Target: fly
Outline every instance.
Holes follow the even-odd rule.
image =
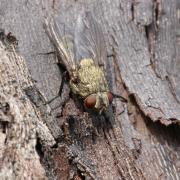
[[[95,109],[100,113],[105,112],[113,100],[113,96],[109,88],[108,82],[106,78],[105,67],[104,63],[107,59],[106,49],[105,44],[104,37],[100,26],[89,11],[82,13],[78,16],[74,30],[74,32],[63,22],[61,22],[62,19],[58,18],[54,19],[46,20],[45,25],[46,30],[51,41],[54,45],[57,50],[61,62],[66,68],[70,78],[69,85],[72,92],[76,95],[83,99],[85,107],[89,109]]]

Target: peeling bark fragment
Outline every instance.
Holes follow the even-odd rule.
[[[1,125],[0,127],[1,143],[0,152],[1,156],[0,165],[1,169],[0,171],[0,175],[2,179],[18,179],[22,178],[26,179],[29,178],[46,179],[45,172],[39,161],[39,156],[35,150],[36,142],[36,134],[38,130],[37,126],[39,120],[34,109],[29,101],[23,92],[23,88],[31,85],[29,74],[22,58],[15,53],[13,45],[11,48],[11,52],[7,51],[4,46],[0,41],[0,87],[0,121]]]
[[[167,85],[165,81],[163,81],[158,77],[156,75],[154,69],[156,67],[153,58],[150,54],[148,50],[147,42],[145,38],[134,25],[133,23],[129,23],[124,26],[120,25],[126,23],[122,16],[119,21],[116,25],[112,32],[115,39],[119,46],[114,45],[115,49],[116,56],[118,57],[117,61],[121,74],[123,80],[130,94],[135,94],[140,100],[138,104],[143,110],[145,114],[151,114],[155,113],[157,115],[151,116],[154,121],[160,120],[165,122],[167,120],[171,123],[170,119],[173,118],[179,121],[180,115],[179,109],[180,107],[177,101],[174,101],[174,98]],[[156,109],[161,108],[164,115],[157,113]],[[153,111],[147,108],[148,106],[155,107]],[[133,28],[134,33],[129,33]],[[150,67],[151,62],[150,59],[154,63]],[[117,32],[121,29],[122,34]],[[115,19],[113,16],[111,20],[113,21]],[[152,33],[151,39],[153,35],[153,31]],[[138,39],[136,37],[138,33]],[[107,17],[109,19],[112,17]],[[118,43],[117,38],[119,41]],[[138,42],[141,41],[141,43]],[[152,42],[149,43],[152,44]]]

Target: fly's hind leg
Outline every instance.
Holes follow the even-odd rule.
[[[69,89],[66,82],[67,82],[67,80],[69,77],[68,72],[66,68],[65,66],[64,68],[64,64],[58,62],[56,63],[60,71],[61,73],[62,71],[62,79],[60,85],[59,90],[56,96],[47,102],[46,104],[50,104],[51,103],[55,100],[60,97],[60,103],[54,107],[50,109],[52,110],[50,111],[53,111],[60,107],[61,107],[68,101],[69,97],[70,90]]]
[[[47,55],[54,54],[57,59],[56,59],[54,63],[57,65],[58,65],[58,67],[60,71],[62,74],[62,79],[60,85],[59,90],[56,96],[49,100],[44,100],[46,101],[42,104],[44,105],[48,105],[50,104],[55,100],[60,97],[61,99],[61,103],[57,106],[53,108],[51,108],[51,111],[53,111],[58,108],[62,106],[64,105],[62,104],[66,104],[65,103],[69,98],[69,91],[67,90],[65,90],[66,94],[62,92],[64,92],[63,90],[65,86],[66,83],[65,82],[67,81],[66,77],[68,77],[68,73],[66,68],[65,68],[64,64],[60,63],[59,60],[58,56],[56,51],[49,51],[51,52],[43,53],[39,53],[35,55]],[[62,95],[62,94],[64,94],[63,98]]]
[[[62,80],[60,84],[59,90],[57,95],[50,100],[49,101],[48,100],[46,104],[49,104],[53,102],[53,101],[59,97],[61,97],[61,96],[65,82],[65,79],[66,73],[65,71],[62,75]]]
[[[63,97],[62,95],[64,91],[63,92],[64,87],[65,89],[65,84],[67,75],[67,71],[64,71],[62,75],[62,80],[60,84],[59,90],[57,95],[50,100],[46,102],[46,104],[50,104],[51,103],[59,97],[62,99],[62,102],[57,106],[53,108],[52,107],[52,111],[63,105],[67,100],[68,95],[66,94],[65,93]],[[66,92],[69,94],[69,92],[67,91],[64,92]]]

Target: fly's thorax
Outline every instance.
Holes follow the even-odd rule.
[[[86,68],[92,66],[94,66],[95,65],[93,59],[88,58],[86,59],[82,59],[80,63],[80,67],[82,68]]]
[[[79,81],[78,82],[74,82],[73,80],[74,78],[72,75],[70,82],[70,87],[73,93],[76,94],[80,95],[83,99],[84,98],[94,93],[101,92],[108,92],[109,90],[107,81],[105,77],[105,75],[102,68],[94,64],[94,63],[93,59],[82,59],[80,62],[79,67],[77,70],[76,74],[78,77]]]

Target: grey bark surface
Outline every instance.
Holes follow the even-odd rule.
[[[52,146],[55,142],[49,130],[42,120],[38,110],[34,108],[30,101],[24,93],[23,90],[32,85],[31,79],[28,72],[24,59],[16,54],[13,48],[9,52],[2,43],[0,43],[0,70],[1,74],[0,81],[1,86],[0,95],[0,108],[1,130],[0,134],[1,138],[1,144],[0,149],[1,157],[1,161],[0,165],[1,169],[0,173],[1,179],[18,179],[25,178],[23,179],[31,178],[46,179],[45,171],[41,164],[39,160],[39,156],[35,148],[37,140],[37,137],[41,138],[46,146]],[[32,167],[38,167],[35,169]]]
[[[179,134],[180,110],[179,101],[180,97],[179,82],[180,84],[179,67],[180,63],[179,54],[179,1],[141,0],[109,0],[97,1],[49,0],[42,1],[36,0],[32,1],[24,0],[0,0],[0,21],[1,27],[6,33],[11,32],[15,35],[19,42],[18,51],[10,50],[0,43],[0,108],[1,140],[0,151],[1,155],[0,168],[0,176],[5,179],[13,179],[21,177],[35,179],[114,179],[180,179],[180,138]],[[44,103],[57,95],[62,78],[62,73],[57,66],[55,53],[49,53],[55,51],[43,27],[44,19],[49,16],[63,14],[68,22],[73,24],[76,16],[83,6],[91,10],[98,21],[102,26],[104,31],[110,66],[109,72],[112,76],[112,87],[114,92],[127,98],[128,102],[124,103],[118,99],[114,99],[115,113],[115,123],[112,128],[100,123],[95,125],[89,114],[78,110],[73,98],[69,94],[68,83],[64,88],[61,96],[48,106]],[[60,108],[50,111],[60,104]]]

